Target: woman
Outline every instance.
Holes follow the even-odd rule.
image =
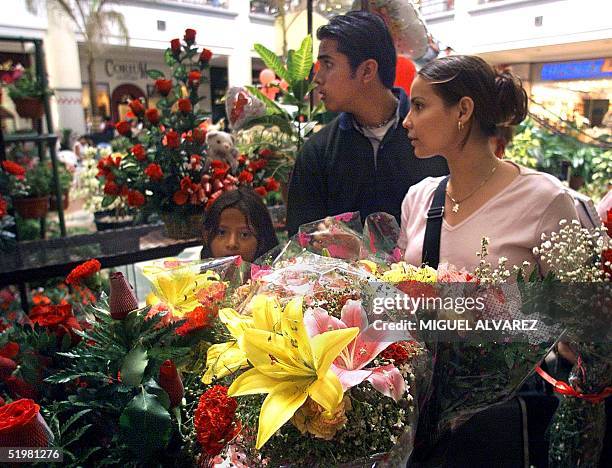
[[[500,257],[507,257],[507,266],[520,265],[525,261],[542,269],[532,252],[533,248],[540,245],[542,233],[558,232],[560,219],[577,219],[573,201],[560,182],[552,176],[497,159],[489,143],[499,126],[518,125],[527,115],[527,96],[518,78],[507,72],[498,75],[484,60],[472,56],[449,56],[429,62],[419,71],[411,89],[411,108],[403,123],[418,158],[426,158],[441,154],[447,161],[450,175],[446,188],[439,252],[439,261],[472,271],[478,264],[482,237],[490,238],[488,261],[495,267]],[[405,260],[415,265],[421,265],[428,210],[431,206],[434,192],[443,179],[430,177],[411,187],[402,204],[402,224],[399,247],[405,250]]]

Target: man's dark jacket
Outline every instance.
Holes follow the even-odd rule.
[[[348,113],[341,114],[307,141],[297,158],[289,188],[287,222],[289,235],[294,235],[302,224],[345,212],[360,211],[362,221],[371,213],[381,211],[394,215],[400,224],[401,204],[409,188],[428,176],[440,176],[448,174],[447,162],[440,156],[420,160],[415,157],[413,148],[408,139],[406,131],[401,124],[409,109],[408,96],[401,89],[393,91],[399,94],[399,120],[395,128],[389,130],[380,145],[375,166],[373,147],[368,139],[355,128],[352,115]]]

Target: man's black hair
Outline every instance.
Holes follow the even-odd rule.
[[[339,15],[331,18],[328,24],[321,26],[317,31],[318,40],[328,39],[337,41],[337,50],[348,58],[353,74],[362,62],[369,59],[375,59],[378,64],[378,75],[383,85],[389,89],[393,87],[396,71],[396,50],[390,33],[381,17],[368,12],[354,11],[343,15]]]

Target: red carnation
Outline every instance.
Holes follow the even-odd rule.
[[[204,451],[211,457],[218,455],[227,444],[232,441],[239,432],[241,428],[240,422],[236,419],[235,415],[237,407],[237,401],[233,398],[227,396],[227,387],[216,385],[204,393],[200,398],[198,406],[194,414],[194,426],[196,430],[197,438]]]
[[[206,141],[206,136],[207,132],[205,129],[197,128],[192,131],[192,137],[197,143],[202,144]]]
[[[161,168],[158,164],[152,163],[144,170],[144,172],[151,180],[158,181],[162,179],[163,177],[163,172]]]
[[[137,207],[144,205],[145,201],[145,199],[144,195],[140,192],[136,190],[128,190],[127,193],[127,202],[128,206]]]
[[[272,192],[278,191],[280,187],[280,183],[273,178],[274,177],[270,177],[266,179],[265,180],[266,184],[265,187],[267,191]]]
[[[184,41],[189,45],[193,45],[191,44],[195,43],[196,31],[193,29],[186,29],[184,35]]]
[[[254,177],[252,173],[248,171],[244,170],[239,174],[238,180],[243,183],[247,183],[247,184],[252,182]]]
[[[159,123],[160,119],[160,115],[158,110],[154,108],[150,108],[145,111],[145,116],[148,121],[152,124],[155,125]]]
[[[130,151],[135,158],[139,161],[145,161],[146,159],[146,151],[142,144],[135,144],[130,150]]]
[[[212,324],[213,320],[217,317],[218,310],[213,304],[212,308],[207,308],[200,306],[196,307],[193,311],[190,312],[184,317],[188,320],[182,325],[176,329],[176,333],[181,336],[185,336],[195,331],[207,328]]]
[[[5,160],[7,161],[2,161],[2,166],[4,170],[10,174],[17,176],[19,178],[24,176],[26,172],[26,169],[20,165],[12,161]]]
[[[167,392],[170,399],[170,407],[172,408],[180,405],[184,396],[184,387],[180,376],[174,363],[168,359],[161,365],[159,373],[159,385]]]
[[[172,81],[168,79],[157,79],[155,82],[155,87],[160,94],[164,96],[168,95],[172,89]]]
[[[403,365],[407,362],[416,354],[417,350],[417,346],[416,342],[406,341],[400,341],[392,344],[388,347],[381,353],[381,358],[389,360],[393,360],[393,363],[397,366]]]
[[[9,395],[13,398],[29,398],[34,399],[38,398],[38,392],[34,386],[20,377],[12,375],[3,381],[8,390]],[[0,423],[1,425],[1,418]]]
[[[119,121],[115,126],[118,133],[123,136],[127,136],[131,134],[131,126],[129,122],[125,121]]]
[[[31,399],[21,399],[0,407],[0,447],[47,447],[49,444],[49,437],[51,432],[40,413],[40,406]]]
[[[209,50],[205,48],[204,48],[201,53],[199,59],[200,62],[204,63],[208,63],[211,59],[213,55],[213,53]]]
[[[120,191],[120,189],[118,185],[113,181],[112,180],[108,180],[105,185],[104,188],[104,194],[114,196],[119,195]]]
[[[145,109],[142,103],[139,99],[135,99],[130,101],[128,105],[134,114],[138,116],[142,115],[145,111]]]
[[[261,186],[255,188],[254,191],[263,198],[263,197],[267,196],[267,191],[265,187]]]
[[[66,283],[74,285],[79,284],[85,280],[91,277],[100,271],[101,267],[100,262],[96,259],[91,259],[79,265],[72,270],[69,274],[66,279]]]
[[[180,53],[181,48],[181,44],[180,39],[176,38],[174,39],[172,39],[170,43],[170,47],[174,55],[175,54],[176,55]]]
[[[76,344],[81,338],[73,331],[82,329],[79,323],[72,313],[72,305],[68,303],[56,305],[42,305],[34,306],[30,312],[29,317],[32,323],[54,332],[60,341],[65,334],[69,334],[71,338],[72,343]]]
[[[192,111],[192,106],[191,101],[187,98],[182,98],[178,100],[178,107],[179,111],[186,113],[188,113]]]
[[[179,147],[180,145],[180,138],[179,134],[175,131],[171,130],[166,133],[165,138],[165,143],[168,148],[174,149]]]
[[[189,72],[188,77],[188,83],[193,86],[195,87],[199,86],[201,79],[201,72],[200,72],[196,70],[193,70]]]
[[[267,161],[264,159],[261,159],[249,162],[248,167],[248,169],[255,173],[256,172],[262,169],[267,166]]]

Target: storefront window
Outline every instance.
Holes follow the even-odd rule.
[[[110,92],[108,83],[97,83],[96,88],[97,94],[96,99],[96,103],[99,116],[110,116]],[[90,100],[89,83],[83,83],[82,105],[85,113],[86,121],[91,123],[90,106]]]

